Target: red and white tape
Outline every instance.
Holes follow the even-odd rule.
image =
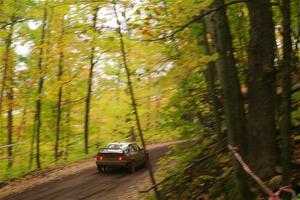
[[[283,192],[288,192],[292,194],[292,200],[296,200],[296,194],[292,186],[286,186],[279,188],[279,190],[274,193],[261,179],[257,176],[245,162],[241,156],[237,151],[237,148],[235,148],[230,145],[228,145],[229,152],[233,154],[233,155],[236,159],[241,165],[245,171],[245,172],[249,174],[269,197],[269,200],[281,200],[280,195]]]

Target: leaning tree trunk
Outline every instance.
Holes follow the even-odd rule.
[[[265,180],[270,178],[275,174],[276,156],[275,150],[276,146],[275,139],[275,100],[276,96],[275,89],[275,81],[274,58],[275,43],[274,26],[272,18],[272,13],[270,1],[266,0],[256,1],[252,0],[247,2],[250,16],[250,28],[251,26],[248,60],[249,67],[248,72],[248,91],[249,113],[248,120],[249,142],[249,158],[251,166],[258,176]]]
[[[290,0],[283,0],[282,10],[283,12],[283,60],[281,72],[282,76],[281,77],[281,85],[282,89],[281,102],[281,115],[280,119],[281,145],[281,159],[283,170],[283,180],[284,184],[288,184],[290,176],[290,169],[291,149],[290,144],[291,122],[291,72],[292,66],[291,68],[292,58],[292,48],[290,20]]]
[[[87,94],[85,102],[85,113],[84,132],[84,150],[87,155],[88,153],[88,145],[89,129],[90,109],[90,105],[92,93],[93,79],[94,68],[96,63],[95,60],[95,48],[94,44],[96,37],[95,39],[97,21],[98,13],[99,8],[98,7],[94,9],[93,20],[93,29],[92,44],[90,58],[90,64],[88,81],[87,90]]]
[[[234,145],[241,145],[241,153],[244,158],[246,154],[247,145],[246,134],[246,122],[241,93],[240,89],[240,85],[234,59],[232,45],[232,39],[228,22],[226,14],[226,9],[224,5],[224,0],[215,0],[214,5],[215,9],[221,9],[215,14],[216,32],[216,45],[219,56],[217,63],[220,73],[220,77],[222,89],[224,94],[224,99],[225,121],[227,126],[228,136],[228,140],[229,144]],[[252,199],[249,189],[247,181],[247,177],[241,166],[233,158],[233,164],[238,187],[239,187],[239,195],[236,199]]]
[[[146,159],[148,170],[150,176],[151,182],[154,187],[155,194],[157,199],[159,200],[160,198],[159,192],[156,185],[156,182],[151,164],[149,159],[149,155],[148,155],[144,138],[143,134],[137,106],[134,90],[132,85],[130,69],[129,69],[125,47],[123,35],[121,28],[121,23],[117,12],[115,0],[113,2],[113,4],[115,17],[118,25],[117,32],[119,36],[121,52],[123,61],[123,65],[125,69],[127,77],[127,82],[132,104],[135,117],[136,121],[136,123],[140,139],[141,139],[142,145]]]

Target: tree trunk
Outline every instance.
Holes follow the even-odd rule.
[[[7,144],[10,145],[13,143],[13,103],[13,72],[14,70],[11,62],[8,67],[7,82],[7,99],[8,103],[7,120],[7,138],[8,136]],[[13,164],[13,160],[12,157],[13,153],[12,150],[12,146],[9,146],[8,149],[8,168],[11,168]]]
[[[116,4],[115,0],[113,0],[114,12],[116,20],[118,25],[117,32],[119,35],[120,45],[123,62],[127,77],[128,88],[130,93],[131,101],[132,104],[135,117],[138,131],[144,151],[148,168],[148,170],[150,177],[152,185],[155,186],[154,189],[156,197],[156,199],[160,200],[160,196],[158,190],[156,186],[156,182],[151,164],[149,159],[149,155],[148,155],[145,142],[139,117],[137,105],[133,88],[131,79],[131,75],[130,70],[128,66],[127,58],[123,36],[123,34],[121,28],[121,23],[117,13]]]
[[[64,53],[63,46],[61,50],[60,49],[59,63],[58,68],[58,72],[57,77],[59,86],[57,100],[57,105],[56,124],[56,132],[55,151],[55,158],[56,162],[58,160],[59,148],[60,132],[61,128],[61,124],[62,106],[62,101],[63,89],[61,81],[63,73],[64,57]],[[62,28],[60,40],[60,43],[63,44],[63,36],[65,31],[64,30],[64,15],[62,18]]]
[[[2,123],[3,101],[4,95],[6,88],[8,76],[8,71],[10,67],[11,57],[11,47],[13,38],[14,26],[14,16],[12,16],[12,23],[10,26],[8,35],[5,41],[5,52],[3,56],[3,67],[2,84],[0,96],[0,137],[3,138],[5,137],[1,136],[3,130],[2,127]],[[2,139],[1,142],[3,141]]]
[[[220,73],[221,84],[224,95],[224,101],[225,119],[227,127],[228,133],[228,143],[234,146],[240,144],[241,148],[241,153],[244,158],[246,154],[247,145],[246,134],[246,121],[244,111],[242,98],[240,89],[240,85],[232,49],[232,38],[230,34],[230,30],[226,14],[226,9],[224,6],[224,0],[215,0],[214,7],[217,8],[222,8],[215,14],[216,32],[216,45],[219,56],[217,63]],[[238,187],[239,187],[239,195],[236,199],[252,199],[250,191],[248,185],[247,181],[247,177],[241,166],[233,158],[233,164]]]
[[[6,91],[7,97],[8,106],[7,115],[7,144],[10,145],[12,144],[13,128],[13,76],[14,68],[13,70],[12,50],[13,36],[15,21],[15,12],[11,18],[12,22],[9,28],[8,37],[7,35],[5,46],[5,54],[3,60],[3,72],[2,85],[0,97],[0,121],[2,122],[3,100],[5,91]],[[8,168],[11,168],[13,163],[12,156],[12,146],[8,146],[7,152],[8,156]],[[2,133],[2,123],[0,129]]]
[[[46,31],[47,11],[47,1],[45,4],[43,18],[42,32],[41,34],[40,45],[38,60],[38,66],[37,66],[39,74],[38,90],[37,93],[38,98],[36,101],[36,108],[34,124],[34,130],[36,137],[36,156],[35,154],[37,168],[39,169],[41,168],[40,157],[40,141],[41,123],[42,125],[41,116],[42,102],[42,98],[44,83],[43,61],[44,50],[45,36]],[[33,156],[32,154],[31,157]]]
[[[7,73],[9,62],[10,53],[11,49],[12,39],[12,34],[13,26],[10,26],[10,32],[6,40],[5,53],[4,57],[3,58],[3,64],[2,81],[0,97],[0,114],[2,117],[3,105],[3,99],[6,86]]]
[[[218,100],[215,87],[216,87],[215,83],[216,77],[216,64],[215,62],[211,62],[207,64],[209,65],[205,71],[205,75],[207,86],[211,101],[212,109],[213,107],[214,121],[214,130],[221,139],[221,120],[219,111]],[[203,24],[203,37],[205,52],[206,55],[211,55],[212,53],[210,49],[210,45],[207,36],[206,25],[204,21]]]
[[[84,150],[87,155],[88,153],[88,146],[89,126],[89,121],[90,109],[90,105],[92,93],[93,79],[94,67],[96,63],[95,62],[95,47],[94,42],[96,38],[95,37],[97,21],[98,13],[99,8],[98,7],[94,9],[93,20],[93,31],[91,52],[90,59],[90,65],[88,81],[87,90],[87,94],[85,104],[85,113],[84,132],[84,145],[85,143]]]
[[[291,122],[291,71],[292,55],[293,51],[292,48],[290,20],[290,0],[283,0],[282,9],[283,13],[283,60],[281,72],[282,76],[281,85],[282,89],[281,102],[281,115],[280,119],[281,145],[281,162],[283,169],[283,180],[284,184],[288,184],[290,176],[290,171],[291,149],[290,144]]]
[[[9,86],[7,94],[8,102],[7,120],[8,137],[7,144],[10,145],[14,142],[12,141],[13,133],[13,94],[12,81],[12,77],[10,77],[11,83],[9,83],[8,88]],[[8,168],[11,168],[13,164],[13,160],[12,157],[13,153],[12,152],[12,146],[9,146],[8,149]]]
[[[276,145],[275,140],[275,82],[274,59],[275,42],[274,27],[272,16],[271,4],[269,0],[262,0],[258,2],[253,0],[247,3],[250,16],[250,24],[251,28],[250,35],[250,40],[248,58],[248,63],[249,67],[248,72],[248,89],[249,115],[248,120],[249,142],[249,154],[250,164],[259,177],[265,180],[270,179],[275,174],[276,156],[275,149]]]
[[[13,99],[13,73],[14,75],[13,62],[10,53],[10,49],[8,52],[8,60],[7,58],[8,63],[6,63],[7,65],[7,100],[8,104],[7,119],[7,144],[10,145],[13,143]],[[10,146],[8,148],[8,168],[11,168],[13,164],[13,160],[12,155],[13,155],[12,148],[14,147]],[[13,27],[11,24],[11,34],[13,34]]]
[[[70,144],[69,146],[71,131],[72,131],[71,128],[71,106],[69,105],[66,112],[66,127],[67,127],[65,139],[65,158],[67,161],[69,154],[69,148]],[[72,98],[67,99],[69,100]]]

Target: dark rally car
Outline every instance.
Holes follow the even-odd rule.
[[[137,144],[133,143],[123,142],[119,142],[121,143],[112,143],[108,144],[107,148],[101,148],[98,153],[96,160],[97,169],[99,172],[103,172],[110,168],[117,167],[122,167],[127,168],[129,172],[134,173],[136,168],[140,166],[145,166],[146,164],[146,159],[144,151],[144,149],[140,148]]]

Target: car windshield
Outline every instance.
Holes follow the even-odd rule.
[[[108,144],[107,148],[116,149],[124,149],[128,146],[126,144],[118,143],[110,143],[112,144]]]

